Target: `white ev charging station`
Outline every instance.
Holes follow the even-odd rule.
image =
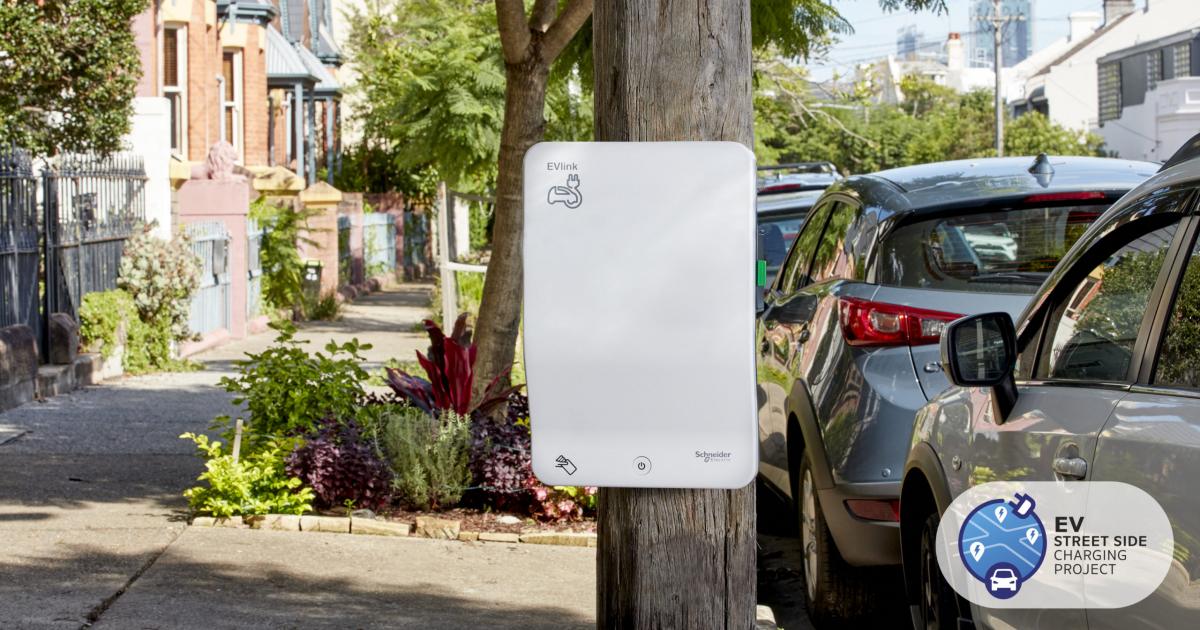
[[[756,231],[754,155],[741,144],[731,142],[547,143],[532,146],[524,160],[524,351],[531,417],[534,472],[544,484],[622,487],[738,488],[750,483],[758,469],[754,340]]]

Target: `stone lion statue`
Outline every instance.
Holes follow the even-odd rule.
[[[252,174],[249,170],[237,164],[238,154],[236,149],[228,142],[222,140],[212,145],[209,150],[205,162],[204,174],[202,178],[220,181],[242,181]]]

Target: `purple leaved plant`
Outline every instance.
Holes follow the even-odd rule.
[[[315,431],[304,437],[304,442],[289,455],[287,461],[287,475],[299,478],[315,491],[318,507],[337,507],[351,502],[355,507],[379,509],[388,505],[392,495],[392,471],[379,456],[374,446],[364,439],[356,422],[351,419],[341,423],[336,418],[326,418],[316,427]]]

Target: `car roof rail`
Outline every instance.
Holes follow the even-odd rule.
[[[1161,172],[1170,168],[1198,157],[1200,157],[1200,134],[1197,134],[1185,143],[1164,163],[1159,172]]]
[[[757,167],[757,171],[793,171],[801,173],[823,173],[836,175],[838,173],[835,165],[828,161],[815,161],[811,162],[804,162],[784,163],[772,165],[761,165]]]

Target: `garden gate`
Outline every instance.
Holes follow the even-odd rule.
[[[199,257],[201,264],[201,274],[200,287],[195,294],[190,307],[189,328],[192,333],[203,335],[222,328],[229,329],[231,314],[231,282],[228,263],[230,236],[224,224],[218,221],[206,221],[187,224],[184,230],[191,239],[193,252]]]
[[[146,176],[141,156],[122,154],[104,155],[64,154],[37,167],[29,151],[12,147],[0,150],[0,281],[5,285],[0,293],[0,326],[24,324],[33,329],[39,340],[41,356],[45,358],[48,344],[46,321],[51,313],[64,312],[77,319],[81,299],[88,293],[116,288],[119,264],[126,240],[135,234],[144,220]]]

